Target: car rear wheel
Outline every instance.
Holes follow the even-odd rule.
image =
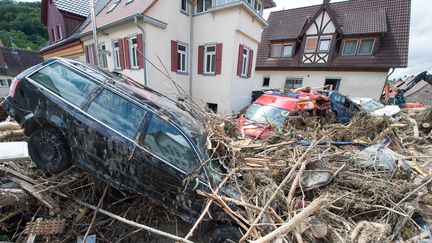
[[[211,239],[211,243],[220,243],[239,242],[241,238],[242,237],[240,232],[237,227],[226,225],[225,226],[221,226],[216,229],[213,233]]]
[[[70,167],[71,163],[70,154],[69,149],[66,142],[61,133],[56,130],[52,128],[43,128],[32,133],[29,138],[28,144],[28,148],[29,154],[32,160],[39,168],[48,172],[55,173],[61,172]]]

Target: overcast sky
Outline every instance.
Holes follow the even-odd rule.
[[[432,72],[432,15],[430,12],[431,0],[412,0],[411,19],[410,41],[409,54],[409,59],[408,68],[404,69],[397,69],[391,77],[402,77],[405,75],[417,74],[423,71],[427,71]],[[294,8],[319,4],[323,2],[322,0],[274,0],[278,7],[264,11],[266,19],[270,11]],[[333,0],[330,2],[339,2],[345,0]],[[21,0],[30,2],[35,0]]]

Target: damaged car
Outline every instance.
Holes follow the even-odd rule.
[[[13,81],[6,101],[7,113],[19,122],[28,137],[28,148],[31,159],[40,169],[53,173],[62,172],[74,164],[90,174],[108,183],[119,190],[143,194],[189,223],[194,222],[200,214],[206,198],[198,195],[197,190],[211,192],[210,184],[214,187],[220,184],[226,172],[220,161],[209,159],[203,126],[193,116],[174,101],[126,77],[118,76],[93,66],[81,62],[60,58],[54,58],[31,68],[18,75]],[[213,242],[239,239],[240,233],[236,227],[219,223],[226,219],[222,216],[218,220],[216,212],[212,217],[219,221],[212,237]],[[236,198],[240,194],[227,184],[220,190],[225,194]]]

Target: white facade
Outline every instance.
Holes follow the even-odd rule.
[[[379,100],[388,74],[387,72],[358,72],[336,71],[256,71],[255,75],[254,90],[269,88],[285,88],[286,80],[294,80],[292,79],[302,80],[302,86],[319,87],[324,86],[326,79],[340,79],[340,82],[338,91],[351,97],[358,97],[373,98]],[[263,86],[263,78],[270,78],[269,86]]]
[[[11,76],[0,75],[0,97],[2,97],[2,98],[8,93],[9,89],[9,85],[15,77]]]
[[[191,94],[194,101],[203,106],[210,104],[217,105],[217,111],[225,114],[239,111],[250,103],[251,86],[253,87],[256,53],[262,30],[265,25],[265,20],[243,1],[231,1],[235,4],[228,4],[204,13],[191,14],[191,5],[188,6],[188,14],[181,11],[181,1],[175,1],[179,4],[173,4],[174,1],[158,1],[145,15],[163,25],[156,24],[152,21],[145,21],[141,18],[138,22],[145,31],[145,48],[147,59],[146,65],[148,86],[174,99],[178,98],[178,93],[176,87],[164,74],[168,74],[187,94]],[[114,58],[113,41],[122,38],[141,34],[141,30],[131,21],[120,25],[116,25],[98,32],[98,42],[105,45],[106,50],[111,54],[107,56],[108,70],[114,71]],[[198,52],[199,46],[222,43],[221,74],[198,74]],[[172,40],[187,47],[186,73],[176,72],[171,71],[171,44]],[[250,78],[237,76],[238,58],[240,44],[253,52],[253,57]],[[144,69],[137,69],[132,68],[120,70],[122,73],[144,84]],[[81,38],[85,47],[91,45],[93,41],[90,33]],[[81,61],[86,61],[86,57],[81,57]]]

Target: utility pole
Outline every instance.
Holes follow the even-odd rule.
[[[94,0],[89,0],[90,2],[90,12],[92,25],[93,33],[94,53],[95,51],[96,60],[94,61],[96,61],[95,65],[98,66],[99,66],[99,52],[98,48],[97,31],[96,20],[95,11]]]

